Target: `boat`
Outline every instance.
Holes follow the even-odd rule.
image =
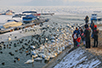
[[[24,11],[22,14],[19,15],[19,14],[17,16],[15,15],[15,17],[22,17],[22,22],[20,21],[13,20],[12,21],[11,20],[4,24],[2,28],[0,27],[0,34],[7,33],[7,32],[11,32],[16,30],[24,29],[24,28],[32,27],[36,25],[43,24],[44,22],[48,22],[49,20],[48,18],[45,18],[41,16],[41,17],[40,14],[34,11]],[[28,15],[24,13],[30,13],[30,15]],[[22,16],[23,16],[23,17]]]
[[[23,23],[27,24],[30,23],[34,23],[36,19],[37,20],[38,19],[39,21],[38,16],[40,16],[40,14],[39,14],[35,11],[25,11],[21,13],[27,16],[23,17],[22,21],[23,19]]]
[[[91,22],[92,20],[95,21],[102,21],[102,18],[101,17],[97,17],[97,14],[92,14],[91,17]]]
[[[55,14],[53,13],[41,13],[41,15],[49,15],[53,16]]]
[[[22,21],[23,19],[23,23],[27,24],[30,23],[34,23],[35,21],[36,19],[37,21],[37,16],[35,16],[31,14],[32,15],[27,15],[24,17],[23,17]]]
[[[91,20],[97,20],[97,14],[92,14],[91,16]]]
[[[19,17],[21,18],[22,16],[26,16],[26,14],[14,14],[16,15],[12,16],[12,18]]]
[[[38,12],[34,11],[25,11],[21,13],[23,14],[30,13],[30,14],[34,13],[33,14]]]
[[[2,13],[0,13],[0,15],[14,15],[12,14],[16,13],[11,10],[7,10],[6,12]]]
[[[3,26],[4,28],[8,28],[20,26],[22,25],[22,22],[20,21],[12,20],[8,20],[7,23],[6,22]]]
[[[42,14],[35,12],[37,11],[25,11],[20,14],[16,14],[13,16],[12,17],[12,18],[16,17],[20,17],[21,18],[23,16],[29,15],[40,16]]]

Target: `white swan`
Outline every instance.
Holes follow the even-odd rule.
[[[41,61],[42,59],[43,58],[38,57],[34,59],[36,60],[34,61]]]
[[[35,51],[34,49],[32,52],[31,50],[31,53],[33,57],[34,58],[38,57],[38,56]]]
[[[45,60],[50,60],[50,56],[46,56],[48,57],[45,57]]]
[[[30,64],[34,62],[33,56],[31,57],[33,58],[28,60],[24,63],[26,64]]]
[[[35,49],[35,46],[29,46],[33,49]]]

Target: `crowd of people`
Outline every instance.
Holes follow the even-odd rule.
[[[72,35],[75,48],[76,46],[80,46],[80,42],[81,44],[83,41],[83,46],[87,47],[85,48],[90,48],[91,46],[91,39],[90,38],[94,39],[94,45],[91,47],[98,47],[98,37],[99,29],[98,29],[96,24],[95,26],[95,24],[92,20],[89,26],[89,22],[88,24],[89,20],[89,17],[87,15],[85,19],[84,18],[85,22],[84,28],[80,27],[76,27],[76,28],[73,33]]]

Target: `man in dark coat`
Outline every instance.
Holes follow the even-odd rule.
[[[99,30],[95,24],[94,27],[95,28],[94,31],[94,37],[93,35],[94,39],[94,46],[92,47],[98,47],[98,36]]]
[[[90,27],[87,27],[84,32],[85,36],[86,48],[90,48],[90,35],[91,31]]]
[[[92,32],[91,38],[92,37],[93,39],[94,31],[94,22],[92,20],[90,25]]]
[[[87,15],[84,20],[85,20],[85,23],[88,23],[89,21],[89,17]]]

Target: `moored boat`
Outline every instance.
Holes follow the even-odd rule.
[[[6,12],[0,13],[0,15],[14,15],[12,14],[16,13],[11,10],[7,10]]]
[[[28,23],[34,23],[35,20],[37,20],[37,16],[35,16],[31,14],[32,15],[28,15],[24,17],[23,18],[23,23],[27,24]]]
[[[97,14],[92,14],[91,16],[91,20],[97,20]]]
[[[22,22],[20,21],[12,20],[8,20],[7,23],[6,22],[3,26],[4,28],[8,28],[20,26],[22,25]]]
[[[97,14],[92,14],[91,17],[91,22],[92,20],[97,21],[102,21],[102,18],[101,17],[97,17]]]

